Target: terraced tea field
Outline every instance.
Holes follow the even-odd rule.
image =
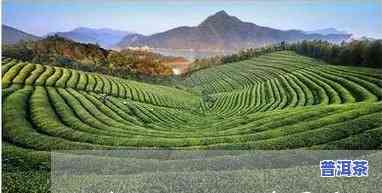
[[[326,149],[370,149],[381,148],[382,140],[382,75],[380,70],[363,68],[331,66],[323,64],[318,61],[289,52],[277,52],[249,60],[220,66],[196,72],[184,81],[188,91],[168,87],[153,85],[96,74],[61,68],[20,62],[10,59],[4,59],[2,65],[3,121],[3,140],[7,143],[6,148],[19,149],[23,151],[33,151],[46,152],[52,150],[71,149],[150,148],[201,149],[205,148],[232,149],[286,149],[303,148]]]
[[[28,171],[28,168],[49,167],[49,152],[53,150],[136,149],[258,149],[266,150],[293,149],[382,149],[382,70],[328,65],[316,60],[298,55],[292,52],[283,51],[269,54],[248,60],[210,68],[193,73],[176,88],[148,84],[97,74],[56,67],[21,62],[11,59],[3,59],[2,65],[3,133],[3,164],[16,166]],[[40,173],[21,173],[22,178],[41,179]],[[18,182],[19,175],[6,171],[9,183]]]

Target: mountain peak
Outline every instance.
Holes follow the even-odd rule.
[[[68,32],[77,32],[84,33],[89,32],[93,30],[94,30],[94,29],[86,27],[77,27],[72,30]]]
[[[101,47],[106,48],[110,48],[112,47],[119,42],[126,36],[130,34],[128,31],[116,30],[109,28],[98,28],[82,27],[78,27],[70,31],[62,32],[58,32],[54,33],[61,37],[63,37],[77,42],[84,43],[90,43],[94,44],[96,43],[100,45]]]
[[[223,10],[220,11],[215,13],[214,15],[217,16],[230,16],[227,14],[228,13]]]
[[[237,18],[233,16],[231,16],[226,12],[224,10],[220,10],[222,11],[217,12],[214,14],[208,17],[206,20],[211,19],[224,19],[228,20],[233,18]]]
[[[223,10],[218,12],[208,17],[199,25],[202,26],[206,26],[215,24],[232,23],[237,23],[242,21],[236,17],[232,16],[231,16],[226,12]]]

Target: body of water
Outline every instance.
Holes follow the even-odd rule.
[[[215,56],[229,55],[234,53],[234,51],[199,51],[182,49],[162,49],[156,48],[152,49],[153,52],[168,56],[178,56],[183,57],[187,59],[192,61],[196,59],[205,58]]]

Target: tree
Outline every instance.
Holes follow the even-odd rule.
[[[300,42],[287,46],[288,49],[293,50],[300,54],[316,58],[321,59],[332,64],[343,65],[360,66],[367,67],[382,68],[382,40],[377,40],[373,41],[367,40],[358,41],[360,40],[355,40],[349,43],[343,42],[340,45],[332,44],[326,41],[317,40],[315,41],[305,41]]]

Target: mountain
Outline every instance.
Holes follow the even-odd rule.
[[[27,33],[12,27],[6,25],[2,25],[2,44],[15,44],[23,40],[24,41],[32,41],[39,40],[40,38],[40,37]]]
[[[323,28],[325,29],[321,29],[310,31],[305,31],[306,34],[319,34],[323,35],[336,34],[349,34],[349,33],[345,31],[341,31],[334,28]]]
[[[126,36],[133,35],[138,35],[127,31],[115,30],[107,28],[96,29],[92,28],[79,27],[71,31],[65,32],[61,32],[51,33],[48,35],[52,35],[54,34],[77,42],[84,43],[88,43],[99,44],[101,47],[106,48],[110,48],[112,47],[119,42]]]
[[[307,34],[302,31],[294,30],[289,30],[285,31],[261,26],[251,23],[242,21],[236,17],[228,15],[225,11],[219,11],[205,20],[197,26],[193,27],[183,26],[149,36],[142,37],[135,41],[131,42],[120,42],[119,45],[134,47],[147,46],[153,48],[178,49],[203,50],[207,51],[211,50],[215,50],[219,51],[224,50],[239,50],[245,48],[258,47],[283,41],[293,42],[303,40],[309,40],[320,39],[332,42],[340,42],[349,38],[351,34],[332,34],[328,35],[312,34]]]
[[[140,34],[129,34],[125,36],[124,36],[121,41],[117,43],[114,47],[119,48],[125,48],[129,46],[129,45],[134,43],[135,42],[136,42],[142,38],[146,37],[145,36]]]

